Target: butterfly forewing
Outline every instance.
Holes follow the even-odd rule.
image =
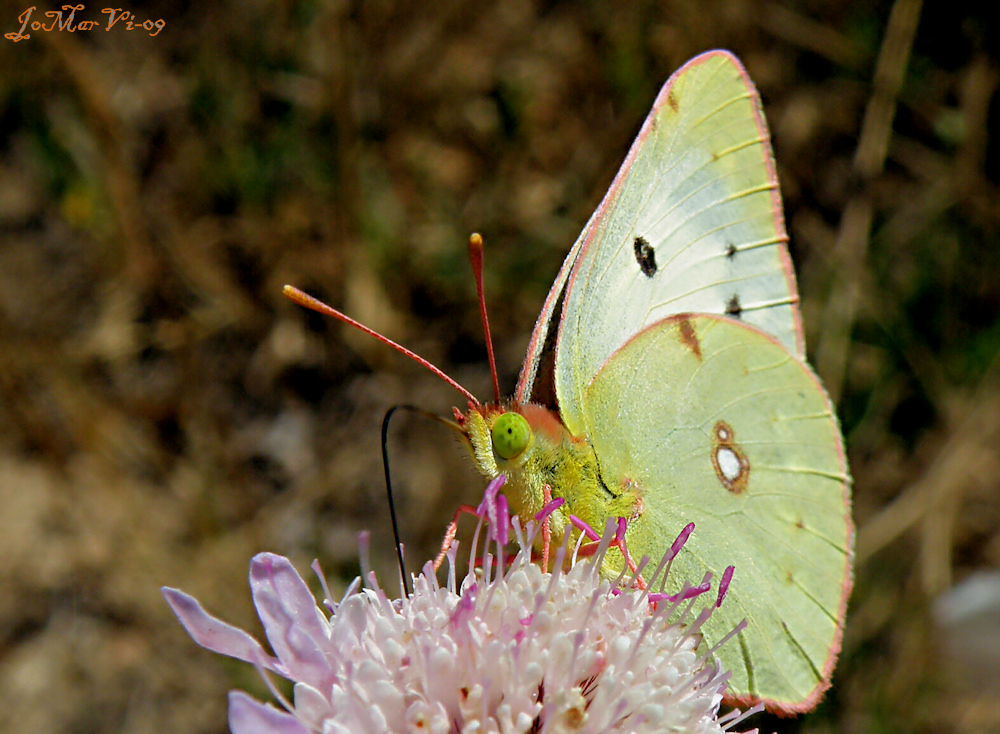
[[[769,141],[756,92],[739,62],[728,53],[716,51],[697,57],[678,71],[664,87],[609,192],[582,235],[563,268],[572,267],[567,281],[556,350],[556,387],[562,419],[571,430],[579,428],[581,393],[610,354],[643,328],[674,313],[689,312],[724,313],[770,332],[796,356],[803,353],[794,276],[788,256],[780,200]]]
[[[746,700],[765,700],[773,708],[794,711],[810,709],[827,685],[838,652],[851,570],[853,529],[849,517],[849,481],[839,428],[827,397],[812,372],[772,337],[753,327],[714,315],[677,315],[639,333],[608,360],[584,393],[585,427],[598,459],[603,483],[612,491],[637,491],[637,513],[630,521],[627,537],[632,556],[658,559],[687,522],[695,522],[695,531],[671,568],[672,584],[698,583],[707,570],[718,579],[728,564],[736,566],[729,596],[703,629],[710,645],[720,640],[745,617],[749,627],[717,652],[725,667],[732,670],[731,693]]]

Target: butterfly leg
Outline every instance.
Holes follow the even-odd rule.
[[[634,584],[638,589],[643,590],[647,589],[647,584],[641,575],[637,572],[639,568],[627,549],[624,536],[624,532],[620,532],[612,543],[612,546],[618,547],[629,569],[635,576]]]
[[[617,529],[615,536],[610,543],[610,547],[615,547],[620,551],[628,569],[635,575],[633,583],[638,589],[643,590],[647,589],[647,584],[643,578],[638,572],[638,567],[627,548],[625,540],[625,532],[627,528],[627,519],[619,516]],[[600,543],[597,539],[579,547],[579,556],[591,556],[598,550]],[[581,521],[575,519],[574,523],[590,538],[598,538],[597,532]]]
[[[456,510],[452,519],[446,529],[440,550],[434,562],[433,567],[436,572],[439,569],[447,555],[447,553],[453,543],[457,533],[458,520],[461,514],[468,514],[479,517],[476,507],[466,504],[461,504]]]
[[[549,568],[549,562],[551,538],[551,526],[550,517],[546,516],[542,523],[542,528],[541,528],[543,544],[542,557],[542,565],[543,571],[548,572]],[[553,501],[551,487],[546,483],[543,488],[543,495],[546,507]]]

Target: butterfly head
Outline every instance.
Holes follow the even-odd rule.
[[[494,477],[500,473],[515,475],[533,460],[539,449],[561,442],[565,430],[556,415],[543,406],[533,404],[517,405],[502,404],[484,405],[470,405],[467,413],[463,414],[456,410],[456,421],[463,438],[479,469],[485,476]]]
[[[456,410],[457,422],[463,438],[479,469],[484,475],[492,477],[502,472],[508,473],[518,468],[529,453],[534,441],[534,434],[528,421],[518,410],[503,405],[470,405],[468,412],[463,415]]]

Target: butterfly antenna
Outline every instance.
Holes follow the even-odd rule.
[[[476,283],[481,314],[484,330],[489,362],[494,388],[495,402],[499,403],[501,399],[492,340],[485,301],[483,279],[484,253],[484,242],[482,236],[474,232],[470,237],[468,247],[469,255]]]
[[[301,306],[331,317],[356,328],[410,358],[430,371],[462,394],[475,406],[480,406],[479,401],[466,389],[430,362],[381,334],[367,327],[321,301],[290,285],[284,285],[283,290],[283,295]],[[492,367],[492,349],[490,355]],[[494,369],[494,383],[496,378]]]
[[[407,405],[397,405],[390,408],[385,415],[382,423],[381,434],[381,443],[384,473],[388,504],[401,577],[406,597],[410,597],[411,591],[407,577],[403,558],[403,554],[391,483],[387,440],[389,424],[391,417],[400,408],[421,412],[413,406]]]
[[[385,483],[389,510],[400,571],[406,596],[410,596],[411,591],[406,574],[397,516],[394,503],[394,497],[392,489],[388,450],[388,431],[390,420],[397,410],[403,409],[422,416],[427,417],[444,424],[450,428],[460,430],[453,422],[409,404],[399,404],[390,408],[385,415],[382,423],[381,434],[381,443]]]

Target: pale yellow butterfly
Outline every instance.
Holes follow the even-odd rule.
[[[696,529],[674,562],[671,578],[696,583],[709,571],[718,579],[728,565],[736,566],[727,599],[702,628],[708,644],[722,639],[745,618],[748,626],[716,653],[733,675],[730,686],[734,702],[764,702],[770,709],[790,714],[811,709],[828,686],[839,649],[852,575],[853,527],[850,516],[850,481],[838,421],[817,378],[804,361],[805,346],[773,158],[757,91],[736,57],[716,50],[692,59],[666,82],[610,189],[567,257],[538,317],[513,400],[486,405],[431,366],[471,400],[458,425],[485,476],[507,475],[505,490],[512,512],[530,518],[546,505],[546,490],[566,503],[549,518],[555,543],[571,528],[570,514],[601,530],[608,518],[625,517],[629,555],[659,559],[689,521]],[[341,314],[287,288],[296,300],[359,326]],[[624,556],[611,552],[609,573],[623,566]]]

